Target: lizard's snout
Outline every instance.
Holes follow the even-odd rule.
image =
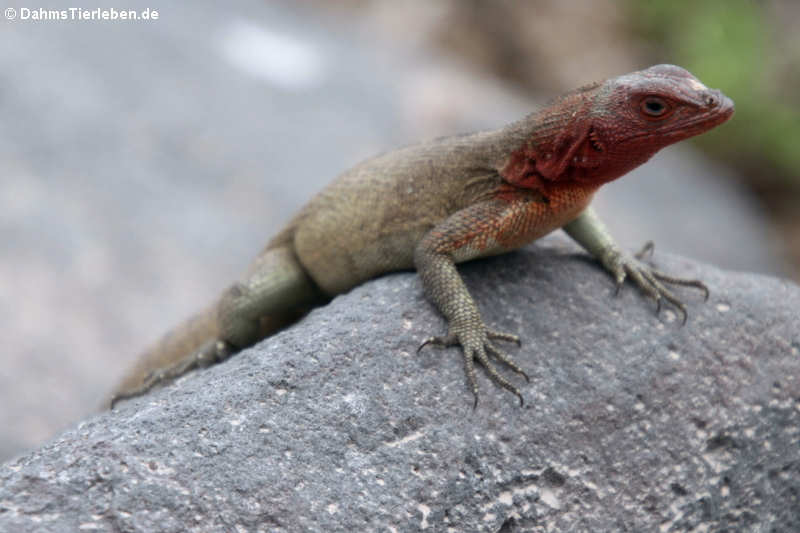
[[[717,113],[726,120],[734,114],[734,104],[731,99],[718,90],[709,90],[704,93],[703,100],[706,107],[710,110],[716,109]]]

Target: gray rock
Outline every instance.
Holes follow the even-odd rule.
[[[656,316],[653,303],[628,286],[614,299],[612,281],[594,263],[562,240],[550,239],[517,253],[464,265],[461,269],[489,324],[522,336],[523,346],[507,348],[530,374],[530,385],[517,378],[527,402],[521,409],[514,396],[493,385],[480,372],[481,400],[474,412],[457,348],[415,350],[425,336],[444,332],[444,322],[424,299],[415,273],[382,277],[333,300],[294,326],[215,367],[192,374],[160,390],[84,422],[40,448],[1,466],[0,531],[283,531],[799,531],[800,520],[800,288],[790,282],[758,275],[732,273],[658,253],[654,261],[669,271],[704,279],[713,291],[708,303],[691,291],[682,291],[691,313],[686,327],[670,309]]]

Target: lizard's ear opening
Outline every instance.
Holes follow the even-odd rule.
[[[592,168],[601,164],[606,151],[606,147],[598,129],[591,123],[586,123],[573,135],[564,135],[557,139],[550,156],[537,160],[536,168],[546,179],[553,180],[567,178],[573,175],[569,168]]]
[[[605,152],[605,145],[602,141],[595,127],[591,126],[589,131],[588,138],[589,143],[594,150],[599,153]]]

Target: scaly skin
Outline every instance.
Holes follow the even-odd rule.
[[[591,253],[613,275],[619,287],[627,277],[660,304],[665,300],[686,315],[685,307],[665,284],[686,285],[708,290],[699,281],[678,279],[646,266],[617,246],[588,204],[597,188],[640,165],[665,146],[702,133],[726,121],[733,113],[733,103],[719,91],[708,89],[686,70],[670,65],[659,65],[568,92],[542,109],[499,130],[440,139],[390,152],[363,162],[343,174],[311,200],[259,256],[244,279],[230,287],[208,311],[179,328],[148,352],[118,389],[114,400],[140,395],[159,382],[222,359],[254,343],[310,307],[378,275],[395,270],[417,268],[426,294],[448,321],[448,335],[427,339],[425,343],[462,346],[467,376],[477,405],[478,391],[474,360],[479,360],[494,381],[523,399],[519,390],[494,367],[490,355],[527,379],[521,367],[493,341],[520,341],[516,336],[487,329],[454,264],[514,250],[560,227]]]

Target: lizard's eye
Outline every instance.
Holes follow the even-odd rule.
[[[640,103],[640,108],[645,115],[650,118],[661,118],[668,114],[670,107],[666,100],[657,96],[650,95],[642,99]]]

